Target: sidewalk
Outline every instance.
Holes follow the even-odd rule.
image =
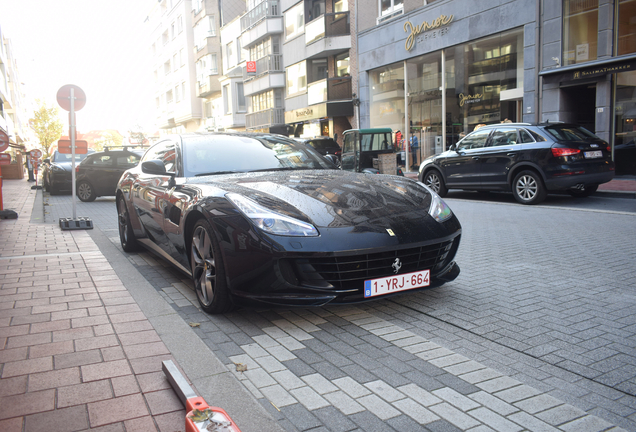
[[[39,431],[185,431],[185,409],[161,370],[162,361],[171,359],[180,367],[185,364],[189,369],[189,380],[195,375],[210,384],[202,395],[211,406],[225,400],[233,406],[225,408],[244,431],[260,429],[251,427],[259,421],[266,426],[262,430],[278,430],[262,418],[255,420],[249,417],[262,415],[258,402],[231,386],[220,389],[215,386],[229,373],[224,366],[215,363],[209,350],[196,346],[194,333],[158,295],[144,299],[144,310],[152,309],[151,314],[142,312],[134,292],[127,287],[136,276],[131,272],[124,281],[117,274],[125,264],[104,256],[86,230],[62,231],[57,224],[41,224],[42,208],[41,191],[31,190],[32,183],[22,180],[5,180],[2,188],[4,208],[16,211],[19,219],[0,220],[0,432]],[[218,394],[220,398],[212,398],[210,394]]]

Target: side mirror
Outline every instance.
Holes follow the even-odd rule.
[[[166,175],[168,174],[162,161],[157,159],[143,162],[141,166],[141,169],[143,173],[155,175]]]
[[[48,164],[50,164],[50,158],[45,158],[43,161],[43,163]]]
[[[332,154],[328,154],[324,156],[324,158],[331,162],[336,168],[339,168],[340,166],[340,162],[337,156]]]

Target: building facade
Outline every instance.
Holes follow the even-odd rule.
[[[420,143],[416,160],[407,165],[415,166],[425,157],[441,152],[479,124],[497,123],[508,120],[529,122],[564,121],[577,123],[588,128],[612,144],[618,168],[622,146],[634,143],[633,111],[636,107],[634,80],[636,64],[636,0],[567,0],[548,2],[525,0],[478,2],[459,0],[414,1],[410,0],[361,0],[358,6],[358,65],[361,125],[365,127],[391,127],[394,131],[401,130],[407,143],[414,134]]]

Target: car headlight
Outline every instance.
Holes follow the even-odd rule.
[[[319,236],[318,231],[313,225],[272,211],[261,206],[255,202],[240,195],[233,193],[227,193],[226,197],[260,229],[271,234],[287,236]]]
[[[450,208],[442,199],[438,194],[425,185],[422,185],[427,189],[431,195],[431,203],[428,212],[435,220],[441,223],[448,219],[452,216],[452,212]]]
[[[51,171],[54,172],[63,172],[66,171],[62,168],[56,165],[52,165],[51,167]]]

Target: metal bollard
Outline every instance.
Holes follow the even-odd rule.
[[[184,377],[171,360],[162,361],[162,369],[175,392],[186,408],[185,428],[186,432],[242,432],[227,413],[226,411],[221,408],[209,406],[202,397],[197,396]]]

